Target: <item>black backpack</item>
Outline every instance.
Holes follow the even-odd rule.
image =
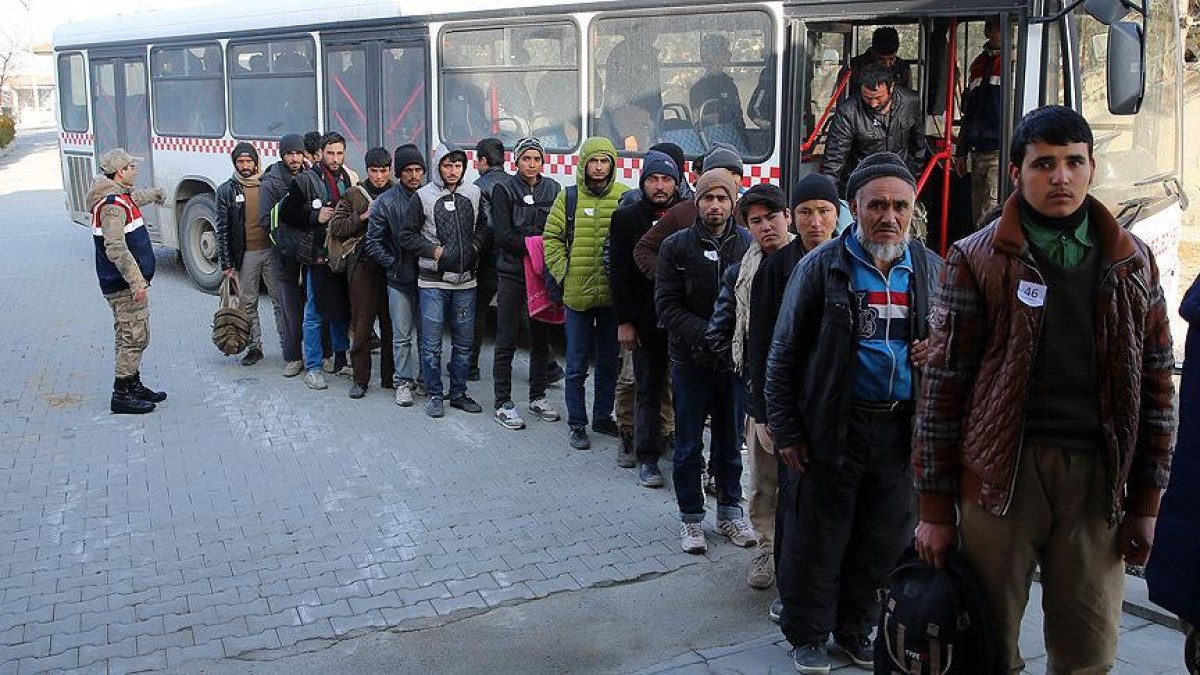
[[[1001,675],[1006,673],[1002,645],[983,592],[962,555],[956,550],[948,550],[945,568],[938,569],[921,560],[913,547],[909,545],[891,574],[883,598],[883,604],[875,641],[875,675]]]
[[[578,197],[578,186],[570,186],[565,189],[565,206],[564,210],[565,220],[565,238],[566,266],[563,280],[555,279],[547,264],[543,271],[543,280],[548,296],[554,304],[563,304],[566,272],[569,272],[571,250],[575,233],[575,220]]]

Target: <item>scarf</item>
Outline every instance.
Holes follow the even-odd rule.
[[[244,227],[246,250],[251,251],[263,250],[270,246],[269,235],[258,224],[260,186],[261,176],[257,173],[250,177],[244,177],[234,171],[234,179],[243,187],[245,219]]]

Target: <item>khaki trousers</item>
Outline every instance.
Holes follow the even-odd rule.
[[[1044,634],[1048,655],[1047,674],[1105,674],[1114,666],[1124,586],[1124,564],[1118,549],[1116,525],[1107,521],[1109,501],[1103,448],[1081,450],[1027,443],[1021,452],[1013,496],[1006,516],[995,516],[965,500],[960,500],[960,533],[965,554],[983,586],[1002,637],[1011,671],[1018,674],[1025,664],[1019,653],[1018,639],[1035,567],[1040,567],[1043,592]]]
[[[633,362],[633,350],[621,349],[622,358],[621,367],[616,386],[614,414],[615,420],[620,429],[632,431],[635,426],[636,383]],[[660,399],[660,429],[663,436],[674,432],[674,413],[672,391],[669,376],[662,384]]]
[[[776,512],[778,496],[778,468],[773,441],[768,434],[766,424],[757,424],[751,416],[746,417],[745,441],[748,451],[751,478],[748,501],[749,519],[759,538],[758,543],[759,548],[767,552],[773,552],[774,546]]]
[[[1000,174],[999,160],[1001,154],[997,151],[991,152],[974,152],[970,153],[972,216],[976,229],[980,226],[979,221],[982,215],[998,203],[998,189]]]
[[[251,319],[251,332],[248,347],[262,350],[262,338],[258,307],[260,292],[260,282],[265,281],[270,299],[273,306],[276,325],[279,330],[282,343],[282,332],[283,318],[276,287],[277,276],[276,261],[270,248],[245,252],[238,276],[238,288],[241,305]]]
[[[126,290],[104,296],[112,309],[114,318],[115,350],[115,377],[125,378],[138,374],[143,353],[149,342],[149,294],[144,302],[134,302],[132,290]]]

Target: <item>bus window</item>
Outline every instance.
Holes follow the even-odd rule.
[[[1122,201],[1145,193],[1147,188],[1134,185],[1139,181],[1161,174],[1177,174],[1179,165],[1177,127],[1178,96],[1177,83],[1179,73],[1177,33],[1169,0],[1149,0],[1145,47],[1145,94],[1140,111],[1135,115],[1118,116],[1108,113],[1106,92],[1106,27],[1083,12],[1077,13],[1081,95],[1081,111],[1092,127],[1095,139],[1096,172],[1094,186],[1095,195],[1112,208]]]
[[[62,130],[69,132],[84,132],[89,128],[88,117],[87,84],[84,70],[85,66],[82,54],[76,53],[59,56],[58,61],[58,88]]]
[[[538,136],[548,150],[570,151],[578,145],[581,133],[578,85],[578,52],[576,28],[573,23],[560,22],[549,24],[524,24],[498,28],[447,29],[441,36],[441,62],[442,68],[440,108],[442,137],[460,144],[473,144],[483,137],[497,136],[510,148],[524,135]]]
[[[218,43],[204,45],[163,48],[156,48],[151,51],[151,85],[153,93],[154,120],[156,131],[162,135],[202,137],[221,137],[226,130],[222,50]]]
[[[591,115],[594,133],[610,137],[620,150],[640,153],[656,142],[674,142],[689,156],[697,157],[718,141],[732,147],[748,160],[764,160],[773,150],[775,114],[774,87],[775,77],[771,18],[766,12],[750,10],[663,16],[602,17],[592,23],[591,46],[595,69],[592,74]]]
[[[315,46],[310,38],[247,43],[230,43],[227,67],[230,91],[232,132],[235,137],[277,139],[286,133],[303,133],[317,128],[316,79],[313,55]]]
[[[383,88],[382,94],[383,146],[391,148],[408,143],[414,143],[426,155],[426,58],[427,50],[423,47],[388,47],[383,50],[382,80]]]
[[[364,46],[326,47],[325,53],[326,105],[325,130],[339,132],[346,140],[346,163],[352,166],[360,166],[368,148],[369,138],[369,123],[367,107],[367,50]]]

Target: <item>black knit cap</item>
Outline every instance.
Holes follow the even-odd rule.
[[[290,152],[304,152],[305,148],[303,136],[295,133],[291,133],[283,136],[279,142],[279,151],[281,156]]]
[[[409,144],[399,145],[394,152],[394,172],[398,175],[402,172],[405,167],[414,164],[420,166],[423,170],[427,170],[427,165],[424,156],[418,147],[414,144]]]
[[[231,158],[234,162],[241,157],[250,157],[254,162],[257,167],[260,161],[258,150],[251,144],[243,141],[236,144],[231,154]]]
[[[855,194],[860,187],[873,180],[885,177],[894,177],[902,179],[916,190],[916,181],[912,174],[901,157],[895,153],[886,151],[881,151],[868,156],[861,161],[850,175],[847,185],[847,199],[853,199]]]
[[[782,190],[777,186],[767,183],[760,183],[752,186],[743,193],[738,200],[737,207],[744,222],[750,209],[753,205],[763,205],[769,213],[773,213],[786,210],[786,199]]]
[[[811,173],[796,183],[792,190],[790,207],[793,211],[801,203],[812,200],[823,200],[833,204],[839,213],[841,208],[836,185],[830,177],[819,173]]]

